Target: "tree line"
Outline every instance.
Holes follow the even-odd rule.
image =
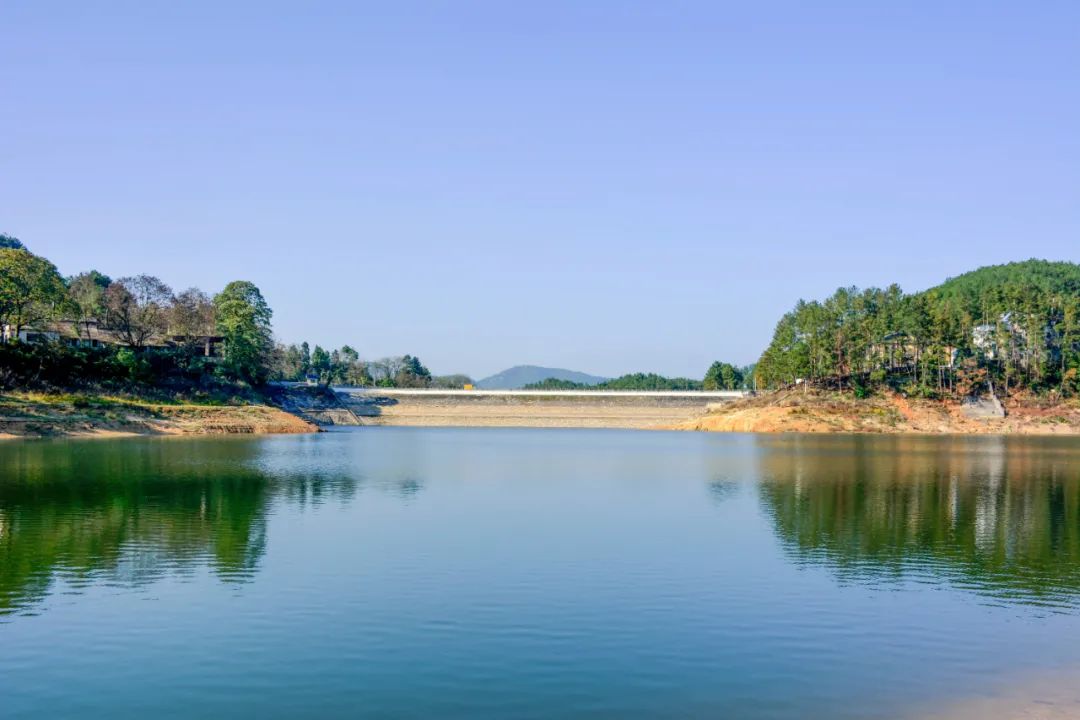
[[[362,386],[460,388],[473,382],[467,375],[436,376],[413,354],[366,361],[349,344],[330,351],[307,343],[285,345],[275,342],[272,333],[273,312],[257,287],[248,281],[233,281],[214,296],[194,287],[177,292],[157,276],[144,274],[114,279],[95,269],[65,278],[50,261],[29,251],[19,239],[0,233],[0,329],[7,328],[6,341],[0,349],[0,385],[31,384],[38,382],[63,386],[98,381],[132,381],[153,385],[171,380],[240,382],[255,388],[273,380],[309,381],[324,385],[341,384]],[[222,343],[221,357],[206,357],[206,343]],[[51,331],[68,329],[67,342],[48,342]],[[25,331],[34,331],[34,343],[18,343]]]
[[[1080,394],[1080,264],[1034,260],[982,268],[920,293],[906,294],[895,284],[885,288],[841,288],[824,301],[801,301],[777,323],[771,342],[756,365],[755,379],[760,387],[777,388],[801,383],[852,391],[860,395],[885,386],[927,397],[962,396],[988,390],[1008,394],[1015,390],[1072,395]]]
[[[271,327],[272,311],[257,286],[248,281],[233,281],[213,297],[194,286],[176,293],[162,279],[146,274],[113,279],[95,269],[64,278],[52,262],[29,251],[21,241],[9,235],[0,235],[0,328],[5,329],[4,366],[10,381],[31,382],[36,378],[26,373],[37,363],[39,379],[93,380],[126,378],[150,382],[162,375],[215,376],[222,380],[257,386],[268,380],[274,347]],[[53,330],[62,330],[70,326],[74,343],[47,342]],[[206,358],[207,341],[222,343],[221,358]],[[33,329],[40,342],[19,344],[21,334]]]
[[[460,389],[474,382],[469,376],[462,374],[436,376],[414,355],[384,357],[376,360],[363,360],[355,349],[348,345],[328,351],[316,344],[313,349],[307,341],[298,344],[276,345],[270,378],[275,380],[297,382],[309,382],[321,385],[346,385],[362,387],[383,387]]]
[[[703,380],[679,377],[671,378],[654,373],[631,373],[596,384],[588,384],[554,378],[548,378],[542,381],[526,385],[523,389],[534,390],[610,390],[633,391],[690,391],[713,390],[749,390],[748,382],[752,375],[753,368],[741,368],[728,363],[716,361],[709,367]]]
[[[209,378],[257,387],[273,380],[336,385],[419,388],[461,388],[474,382],[465,374],[435,376],[414,354],[365,361],[351,345],[329,350],[305,343],[286,345],[274,342],[272,331],[273,312],[257,287],[249,281],[235,281],[213,296],[193,286],[177,292],[157,276],[142,274],[114,279],[95,269],[64,278],[52,262],[29,251],[19,239],[0,233],[0,328],[7,328],[6,342],[0,349],[0,384],[46,382],[64,386],[85,381],[126,380],[152,384],[171,378],[204,381]],[[754,370],[716,361],[709,367],[703,379],[671,378],[653,373],[631,373],[594,386],[553,379],[526,386],[532,389],[686,390],[749,390]],[[70,343],[40,342],[57,325],[71,329]],[[222,343],[221,357],[206,357],[206,343]],[[34,330],[39,342],[22,344],[17,342],[24,330]]]

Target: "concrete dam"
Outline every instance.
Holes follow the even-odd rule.
[[[579,428],[622,428],[641,429],[671,426],[703,416],[711,406],[736,400],[747,394],[739,391],[588,391],[396,389],[334,387],[334,391],[360,424],[402,426],[572,427]]]

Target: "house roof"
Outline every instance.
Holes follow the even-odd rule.
[[[24,328],[33,332],[55,333],[63,339],[96,341],[105,344],[125,344],[125,340],[121,333],[103,326],[96,320],[62,320],[48,323],[42,326]],[[147,339],[145,344],[149,346],[165,347],[178,345],[193,341],[197,343],[214,342],[222,342],[225,337],[218,335],[208,335],[188,336],[173,334],[171,335],[154,335]]]

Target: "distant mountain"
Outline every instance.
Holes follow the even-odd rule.
[[[519,389],[529,384],[537,383],[549,378],[554,378],[589,385],[594,385],[605,381],[609,378],[558,368],[550,368],[528,365],[514,367],[478,381],[475,386],[480,389]]]

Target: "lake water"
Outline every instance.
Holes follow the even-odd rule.
[[[948,700],[984,693],[1004,682],[1080,667],[1080,441],[1065,439],[725,435],[569,430],[361,428],[317,435],[254,438],[17,442],[0,445],[0,713],[1,717],[396,717],[419,718],[597,717],[870,718],[913,717]]]

